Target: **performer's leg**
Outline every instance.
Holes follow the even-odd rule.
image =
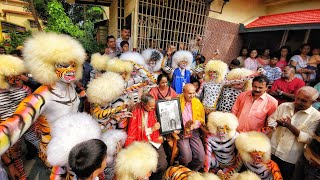
[[[10,148],[9,149],[9,154],[12,159],[14,159],[14,163],[16,167],[20,173],[21,177],[20,179],[22,180],[26,180],[27,178],[26,174],[24,170],[23,162],[22,157],[22,144],[21,140],[22,139],[18,140],[16,144],[15,144]]]

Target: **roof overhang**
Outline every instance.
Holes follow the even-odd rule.
[[[75,3],[80,4],[88,4],[95,5],[106,6],[110,7],[110,6],[112,2],[112,0],[67,0],[68,3],[73,4]]]

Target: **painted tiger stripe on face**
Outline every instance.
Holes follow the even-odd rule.
[[[18,140],[27,130],[31,125],[37,118],[42,108],[45,104],[45,99],[41,93],[41,92],[46,91],[49,89],[45,86],[41,86],[36,92],[40,92],[38,93],[32,94],[26,97],[18,106],[14,114],[6,120],[0,124],[0,155],[2,155],[11,145],[15,144]]]

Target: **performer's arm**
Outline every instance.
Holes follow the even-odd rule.
[[[209,141],[210,135],[207,135],[205,139],[205,157],[204,168],[204,172],[207,172],[208,173],[210,169],[211,165],[212,157],[211,159],[212,155],[211,157],[212,151],[212,149]]]
[[[270,160],[267,165],[268,165],[268,169],[272,172],[273,180],[283,180],[280,170],[278,166],[274,161]]]
[[[129,87],[124,90],[123,89],[123,94],[126,94],[134,91],[144,87],[148,85],[146,82],[140,82],[142,83],[138,83],[133,85]]]
[[[112,115],[113,115],[123,110],[127,107],[127,104],[123,104],[114,108],[108,107],[110,108],[105,109],[101,108],[98,104],[95,104],[92,108],[91,113],[95,118],[100,119],[104,119],[111,116]]]
[[[239,172],[243,164],[243,162],[239,153],[236,156],[236,161],[234,165],[229,167],[224,170],[224,176],[227,180],[228,179],[235,173]]]
[[[28,96],[22,101],[21,101],[13,115],[6,120],[0,124],[0,156],[9,149],[8,148],[15,144],[18,140],[38,118],[45,108],[46,103],[45,93],[48,92],[48,87],[44,86],[39,87],[34,93]]]

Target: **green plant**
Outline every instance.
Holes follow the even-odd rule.
[[[10,45],[8,46],[7,47],[7,52],[9,53],[14,50],[19,46],[23,45],[24,41],[29,37],[33,34],[32,33],[31,31],[27,31],[23,33],[19,33],[12,31],[14,32],[9,32],[10,37],[10,41],[6,42]]]

